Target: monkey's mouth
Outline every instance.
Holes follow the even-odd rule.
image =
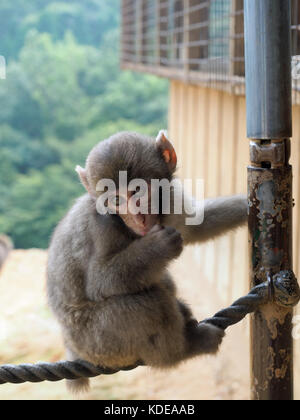
[[[138,214],[140,215],[137,215],[138,219],[138,227],[139,233],[141,236],[145,236],[148,232],[150,230],[148,226],[147,225],[147,219],[146,215],[142,214]]]
[[[149,230],[147,229],[146,224],[146,215],[141,215],[141,224],[142,228],[141,235],[144,236],[148,233]]]
[[[141,236],[145,236],[157,222],[157,217],[156,215],[146,214],[138,214],[136,217],[137,227],[136,225],[137,230],[136,233],[137,233]]]

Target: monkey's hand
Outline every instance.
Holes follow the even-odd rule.
[[[171,227],[166,227],[159,225],[155,225],[149,232],[146,236],[145,239],[150,242],[152,246],[156,248],[158,252],[158,256],[161,256],[167,259],[171,259],[176,258],[180,255],[183,249],[183,240],[180,233],[175,229]]]
[[[199,323],[192,321],[186,325],[187,338],[189,345],[189,352],[191,355],[195,355],[203,353],[208,353],[213,354],[217,352],[225,334],[224,330],[210,324],[206,323]]]

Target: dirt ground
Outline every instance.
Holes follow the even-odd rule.
[[[110,399],[114,400],[127,399],[168,399],[229,400],[249,399],[249,362],[248,339],[248,322],[244,321],[228,331],[220,352],[216,357],[201,357],[185,363],[175,369],[167,371],[156,371],[143,367],[130,372],[124,372],[109,376],[102,376],[91,380],[91,391],[82,399]],[[26,251],[13,251],[0,275],[0,364],[8,364],[31,363],[39,361],[48,361],[52,362],[65,359],[58,326],[47,306],[45,296],[45,272],[47,252],[40,250],[30,250]],[[173,265],[172,270],[176,278],[180,296],[190,303],[198,319],[202,319],[212,315],[222,307],[214,296],[213,287],[201,284],[201,276],[198,271],[188,282],[185,275],[186,267],[186,258],[181,258]],[[72,398],[66,391],[64,382],[52,383],[12,385],[0,385],[0,400],[34,399],[63,400]]]

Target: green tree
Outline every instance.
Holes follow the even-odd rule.
[[[97,47],[101,44],[104,35],[112,29],[117,27],[119,23],[119,0],[108,0],[104,1],[92,0],[65,0],[61,1],[45,0],[16,0],[12,1],[0,0],[0,53],[8,58],[16,58],[23,46],[26,35],[30,30],[35,29],[42,33],[50,33],[55,40],[63,39],[67,31],[71,31],[79,44],[93,45]]]
[[[32,171],[27,175],[19,175],[11,187],[11,192],[6,199],[6,206],[10,211],[0,215],[0,230],[8,233],[13,237],[16,247],[25,248],[35,247],[42,248],[47,248],[51,234],[55,225],[63,216],[66,210],[71,204],[76,196],[78,196],[82,190],[73,168],[59,165],[60,166],[49,166],[42,172]]]
[[[0,230],[12,236],[17,248],[47,247],[51,233],[74,199],[84,192],[74,169],[77,164],[84,165],[89,150],[98,142],[119,131],[136,131],[155,136],[159,129],[166,127],[168,82],[151,76],[120,71],[119,64],[118,0],[99,2],[95,0],[54,2],[50,0],[17,0],[13,4],[0,0],[0,54],[7,50],[9,56],[6,81],[0,81],[0,102],[2,106],[0,116]],[[4,15],[7,21],[2,22]]]

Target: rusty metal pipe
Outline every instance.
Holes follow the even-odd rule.
[[[276,274],[283,270],[292,270],[292,169],[289,164],[290,150],[290,138],[292,134],[291,101],[291,4],[290,0],[245,0],[245,45],[246,67],[247,131],[250,142],[250,164],[248,172],[250,266],[250,287],[269,281],[271,291]],[[251,319],[251,350],[252,398],[260,400],[293,400],[293,374],[292,305],[281,306],[276,298],[255,312]]]
[[[280,168],[269,169],[252,166],[248,167],[249,195],[249,227],[251,288],[257,285],[282,270],[292,270],[292,167],[288,165]],[[293,363],[292,318],[293,311],[291,307],[280,306],[276,303],[269,303],[258,310],[251,318],[251,361],[252,383],[252,398],[262,400],[289,400],[293,398]]]

